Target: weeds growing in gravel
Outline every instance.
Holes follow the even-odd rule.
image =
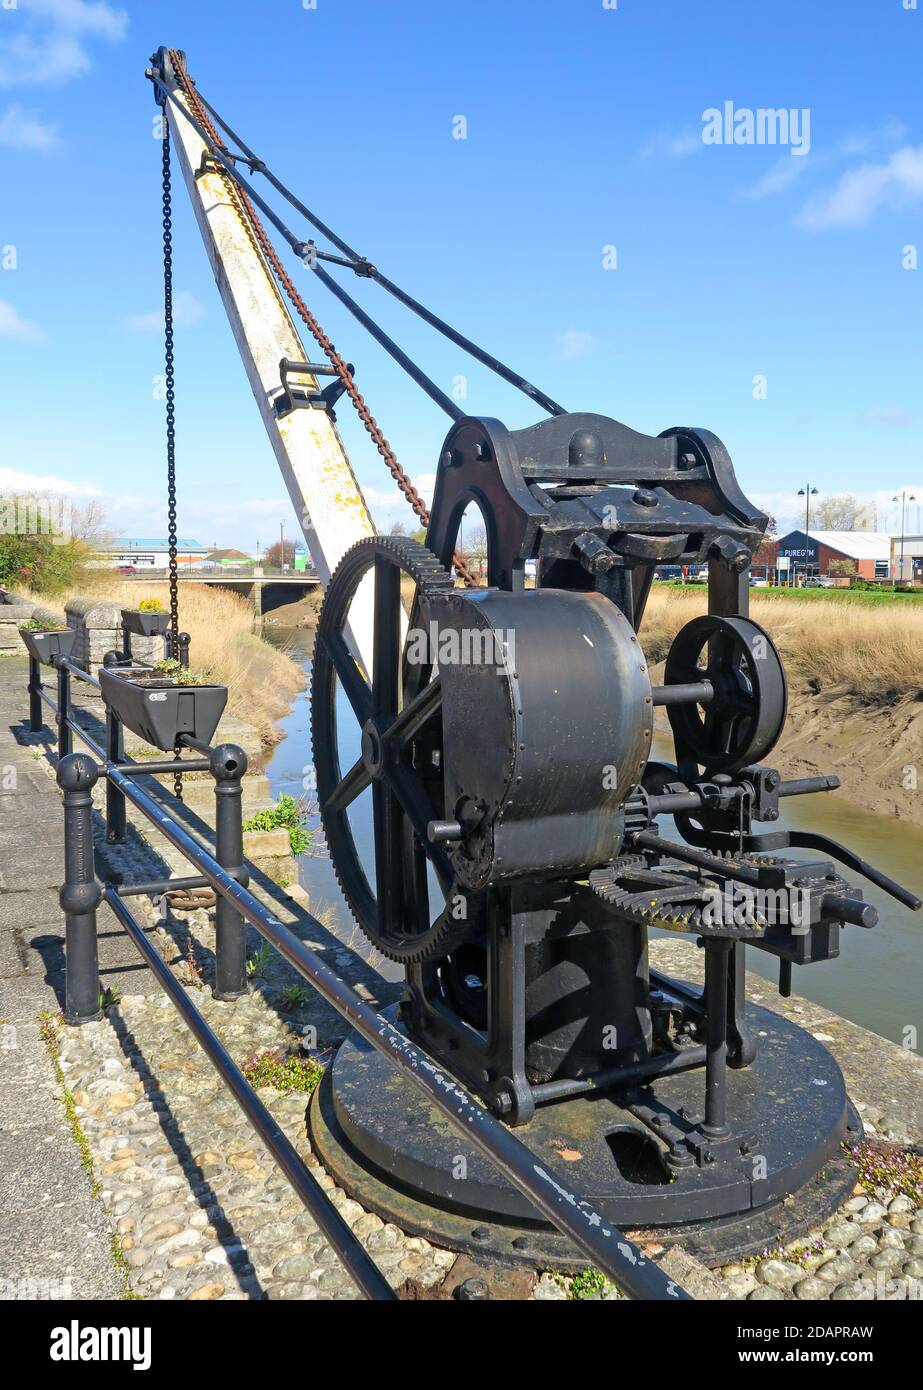
[[[615,1287],[601,1272],[595,1269],[586,1269],[575,1275],[571,1281],[568,1296],[572,1300],[584,1300],[593,1298],[601,1294],[605,1295],[613,1291]]]
[[[246,1062],[242,1068],[243,1074],[253,1087],[270,1086],[279,1091],[313,1093],[323,1076],[324,1068],[319,1061],[294,1053],[285,1053],[281,1047],[258,1052]]]
[[[872,1198],[890,1200],[899,1195],[908,1197],[916,1207],[923,1206],[923,1154],[901,1149],[885,1150],[869,1143],[862,1143],[851,1148],[844,1145],[844,1151],[858,1170],[858,1184],[864,1194]]]

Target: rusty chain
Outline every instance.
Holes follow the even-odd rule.
[[[252,230],[261,251],[293,306],[334,368],[357,412],[399,488],[424,526],[429,524],[429,511],[412,482],[403,469],[388,441],[355,383],[345,361],[302,298],[280,258],[247,194],[216,165],[216,172],[222,175],[228,192],[245,226]],[[195,89],[194,80],[187,74],[182,54],[176,50],[170,50],[170,59],[196,120],[208,134],[215,148],[221,148],[221,140]],[[452,560],[456,571],[467,587],[479,587],[479,581],[460,554],[456,553]]]

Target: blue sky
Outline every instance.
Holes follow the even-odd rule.
[[[394,279],[571,408],[606,412],[650,434],[677,424],[708,426],[728,444],[744,488],[785,522],[800,515],[799,485],[878,499],[881,527],[897,524],[887,499],[907,487],[923,502],[922,270],[905,268],[923,253],[923,0],[688,4],[682,0],[460,0],[338,0],[129,4],[59,0],[0,0],[0,487],[56,487],[99,500],[118,533],[163,532],[163,405],[151,395],[160,360],[159,144],[151,136],[155,107],[142,69],[160,42],[184,48],[201,90],[306,202]],[[181,532],[250,550],[296,525],[244,376],[183,190],[176,195],[176,284],[183,310],[177,352]],[[303,269],[299,284],[345,357],[405,467],[427,489],[448,421]],[[447,391],[458,373],[469,376],[468,409],[520,427],[537,416],[530,404],[433,335],[374,286],[349,279],[351,288]],[[796,144],[704,144],[703,113],[729,101],[736,111],[795,110]],[[380,521],[409,518],[371,444],[342,407],[339,422]],[[467,118],[467,139],[452,138],[456,116]],[[604,268],[604,248],[615,246],[616,269]]]

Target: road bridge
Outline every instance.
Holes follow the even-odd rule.
[[[248,598],[257,616],[306,596],[320,587],[320,579],[314,569],[290,572],[274,572],[266,567],[262,569],[228,567],[217,570],[180,572],[177,577],[180,585],[210,585],[232,591]],[[149,585],[167,576],[153,573],[144,573],[125,577],[129,582]]]

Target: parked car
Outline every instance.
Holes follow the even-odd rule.
[[[803,586],[807,588],[821,588],[826,589],[835,587],[833,579],[829,576],[818,575],[816,576],[809,576],[805,578]]]

